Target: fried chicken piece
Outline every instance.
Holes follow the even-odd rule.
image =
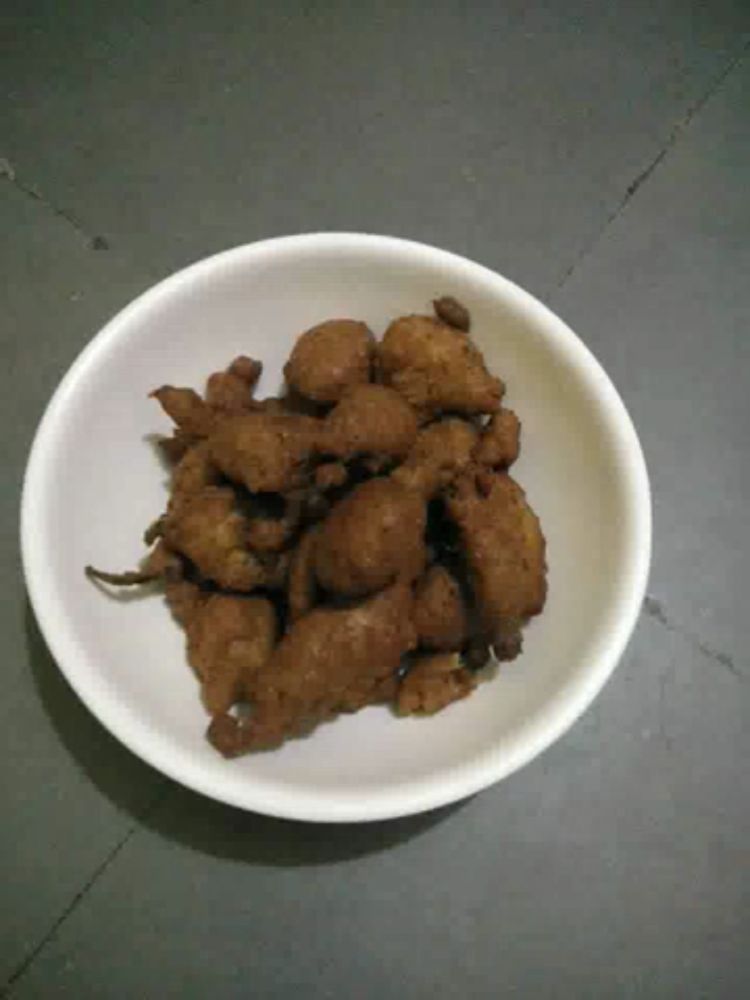
[[[400,715],[420,714],[429,715],[438,712],[454,701],[462,699],[471,693],[476,686],[475,676],[461,665],[455,653],[441,653],[416,657],[413,665],[399,685],[395,703],[396,712]]]
[[[440,565],[434,565],[428,569],[418,582],[415,589],[414,622],[418,635],[419,645],[427,649],[439,651],[455,651],[462,647],[468,632],[468,612],[458,582],[446,568]]]
[[[259,405],[252,397],[253,390],[262,372],[262,363],[246,356],[238,356],[225,371],[216,372],[210,375],[206,383],[205,400],[212,409],[224,415],[231,415],[258,409]]]
[[[271,655],[275,643],[277,626],[274,608],[270,601],[261,597],[248,598],[221,594],[213,594],[199,604],[187,621],[187,658],[202,683],[202,697],[207,711],[212,715],[228,711],[236,701],[250,697],[255,676]]]
[[[451,296],[443,296],[433,301],[433,305],[437,318],[446,324],[462,331],[469,332],[471,324],[471,319],[469,311],[460,301]]]
[[[487,371],[481,352],[465,334],[431,317],[414,315],[400,318],[391,323],[377,349],[377,359],[381,380],[399,391],[409,403],[426,415],[446,411],[469,415],[494,412],[498,409],[504,390],[502,382]]]
[[[537,517],[527,502],[522,488],[506,473],[474,468],[461,474],[446,501],[447,511],[458,527],[484,632],[488,637],[509,636],[529,617],[542,611],[546,595],[545,540]]]
[[[226,487],[206,486],[196,492],[175,495],[170,503],[164,523],[164,540],[169,547],[187,557],[197,568],[201,574],[226,589],[248,591],[268,583],[271,572],[246,546],[248,522],[237,508],[234,492]]]
[[[481,464],[497,468],[507,468],[515,462],[518,457],[520,446],[520,436],[521,424],[516,414],[511,409],[502,408],[493,415],[487,426],[483,431],[474,453],[475,460]]]
[[[366,324],[348,319],[333,319],[314,326],[299,337],[284,368],[285,378],[294,391],[317,403],[328,404],[337,402],[348,387],[369,381],[373,350],[373,336]]]
[[[211,459],[208,442],[203,439],[190,448],[179,461],[172,472],[172,492],[173,496],[185,495],[197,492],[207,486],[218,484],[221,477],[218,469]]]
[[[209,436],[217,421],[217,415],[200,396],[197,392],[189,388],[178,388],[169,385],[165,385],[153,391],[150,395],[158,401],[165,412],[173,421],[182,432],[195,438],[203,438]]]
[[[317,582],[315,572],[315,547],[318,528],[312,527],[300,539],[292,555],[287,581],[287,592],[289,617],[292,622],[296,621],[313,608],[316,602],[317,590]]]
[[[360,707],[382,697],[383,683],[395,673],[402,655],[414,646],[416,638],[411,621],[411,590],[406,584],[398,583],[355,607],[343,609],[316,608],[294,624],[254,679],[249,719],[237,719],[227,714],[216,716],[209,727],[208,738],[223,755],[233,757],[251,751],[273,748],[289,738],[309,731],[319,723],[343,710]]]
[[[174,618],[183,628],[187,628],[189,623],[209,596],[198,584],[179,574],[165,577],[164,588],[166,602]]]
[[[309,459],[315,448],[319,431],[319,421],[309,417],[282,413],[254,412],[225,419],[216,428],[209,441],[211,459],[227,477],[246,486],[252,492],[276,492],[285,493],[305,485],[310,478]]]
[[[478,439],[478,432],[473,425],[459,418],[447,418],[428,425],[420,430],[413,446],[404,463],[392,472],[392,478],[403,485],[416,490],[429,499],[450,483],[460,471],[469,465]]]
[[[399,460],[405,457],[414,443],[418,426],[416,413],[400,394],[387,386],[369,384],[357,386],[345,392],[338,404],[324,420],[320,448],[325,452],[343,459],[349,459],[362,455]]]
[[[426,507],[422,496],[386,478],[368,480],[358,486],[335,506],[322,525],[315,552],[315,568],[317,577],[324,588],[338,595],[355,597],[374,592],[391,583],[397,578],[414,579],[422,570],[426,556],[423,538],[426,524]]]
[[[171,436],[157,437],[156,443],[165,459],[171,464],[176,464],[199,439],[176,426]]]

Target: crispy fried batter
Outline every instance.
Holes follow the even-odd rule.
[[[198,584],[178,574],[173,576],[166,576],[164,584],[166,602],[174,618],[183,628],[187,628],[189,623],[209,596]]]
[[[339,400],[348,387],[369,381],[373,347],[373,335],[364,323],[346,319],[335,319],[321,323],[302,334],[297,341],[284,370],[287,381],[294,390],[317,403],[333,403]]]
[[[156,443],[165,459],[171,464],[175,464],[184,456],[188,449],[194,445],[199,439],[176,426],[171,436],[157,437]]]
[[[388,479],[374,479],[361,484],[336,505],[323,523],[315,554],[316,574],[323,587],[336,594],[355,597],[371,593],[391,583],[399,576],[411,580],[420,573],[425,561],[424,533],[426,524],[426,506],[421,496]]]
[[[207,711],[213,715],[228,711],[236,701],[250,697],[255,676],[271,655],[276,637],[276,615],[271,601],[260,597],[250,598],[213,594],[197,607],[187,623],[187,658],[202,682],[202,697]]]
[[[471,319],[469,311],[462,303],[452,296],[443,296],[433,301],[433,306],[438,319],[450,326],[465,332],[470,331]]]
[[[228,488],[207,486],[195,492],[172,497],[164,525],[164,539],[169,547],[181,553],[194,563],[201,574],[227,589],[249,591],[268,582],[268,570],[247,548],[247,519],[238,511],[233,491]]]
[[[415,590],[414,623],[418,633],[419,645],[427,649],[439,651],[454,651],[461,648],[468,634],[468,612],[458,582],[444,566],[434,565],[428,569],[418,582]]]
[[[395,707],[399,715],[420,714],[434,714],[453,702],[469,695],[476,686],[476,679],[470,671],[462,667],[455,653],[441,653],[416,657],[413,665],[399,685]]]
[[[362,455],[391,459],[403,459],[413,444],[417,433],[417,416],[413,408],[396,391],[386,386],[370,384],[357,386],[347,391],[324,421],[321,450],[345,460]]]
[[[499,408],[504,389],[502,382],[487,371],[481,352],[465,334],[431,317],[414,315],[400,318],[391,323],[377,349],[378,366],[382,381],[399,391],[409,403],[427,415],[447,411],[469,415],[493,412]]]
[[[249,522],[247,540],[250,548],[257,552],[278,552],[287,546],[291,541],[300,525],[303,513],[303,503],[301,498],[293,497],[287,500],[283,513],[277,517],[262,515],[251,517]]]
[[[538,519],[526,500],[524,490],[506,473],[472,469],[462,474],[447,501],[448,514],[458,526],[471,576],[471,580],[482,623],[488,635],[493,636],[498,629],[509,631],[516,629],[519,623],[542,610],[546,594],[545,542]]]
[[[396,584],[356,607],[344,609],[318,608],[301,618],[283,638],[264,668],[256,676],[253,686],[251,714],[247,720],[236,719],[227,714],[217,716],[209,727],[208,738],[221,753],[228,757],[277,746],[287,738],[307,732],[319,723],[356,703],[358,707],[382,696],[382,683],[394,673],[403,654],[415,645],[415,635],[411,621],[411,590],[406,584]]]
[[[482,434],[474,453],[475,460],[481,464],[499,468],[507,468],[514,463],[518,456],[520,448],[520,422],[514,411],[502,407],[492,418]]]
[[[348,476],[348,472],[346,467],[341,461],[323,463],[316,468],[314,476],[316,488],[324,491],[342,486],[346,483]]]
[[[392,473],[392,478],[401,484],[418,491],[429,499],[450,483],[461,470],[469,465],[479,434],[473,425],[459,418],[448,418],[433,423],[421,429],[405,462]]]
[[[217,415],[193,389],[187,388],[181,388],[165,385],[153,391],[150,395],[158,401],[166,413],[174,422],[181,431],[196,438],[203,438],[210,434],[216,423]]]
[[[218,484],[221,477],[218,469],[211,459],[208,442],[203,440],[191,447],[178,462],[172,473],[172,496],[179,496],[197,492],[207,486]]]
[[[305,416],[278,413],[258,412],[228,418],[221,422],[208,441],[211,459],[227,477],[246,486],[251,492],[277,492],[286,493],[305,484],[310,477],[309,459],[315,448],[319,431],[319,421]]]
[[[292,622],[296,621],[313,608],[316,602],[317,584],[315,573],[315,545],[319,528],[311,527],[300,539],[292,555],[287,582],[287,589],[289,616]]]

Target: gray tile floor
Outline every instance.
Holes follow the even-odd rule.
[[[750,992],[748,622],[750,362],[750,6],[746,0],[687,0],[364,4],[6,1],[0,13],[6,46],[0,64],[0,270],[3,290],[0,407],[5,471],[0,483],[3,667],[0,854],[0,992],[11,997],[390,997],[744,997]],[[308,828],[234,812],[178,788],[122,750],[74,699],[46,651],[23,594],[16,540],[18,493],[27,448],[44,403],[66,366],[101,323],[132,296],[173,269],[220,248],[270,235],[321,228],[370,230],[414,237],[467,254],[522,282],[567,318],[612,373],[640,429],[655,489],[655,556],[649,601],[622,666],[590,712],[555,748],[506,783],[457,807],[424,817],[367,827]]]

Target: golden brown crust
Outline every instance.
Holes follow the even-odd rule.
[[[377,350],[378,368],[382,381],[399,391],[410,404],[428,415],[444,411],[469,415],[494,412],[499,408],[504,389],[502,382],[487,371],[481,352],[465,334],[431,317],[414,315],[399,318],[390,324]]]
[[[457,474],[470,464],[479,434],[473,425],[459,418],[447,418],[430,424],[420,430],[405,462],[392,472],[392,478],[403,485],[420,492],[428,499],[450,484]]]
[[[403,715],[415,714],[430,715],[441,710],[454,701],[462,699],[471,693],[476,686],[476,679],[471,672],[461,666],[455,653],[442,653],[416,657],[413,665],[399,685],[395,706],[398,714]]]
[[[415,590],[414,622],[418,635],[419,645],[427,649],[439,651],[455,651],[461,648],[468,634],[468,613],[458,582],[444,566],[434,565],[427,570],[417,583]]]
[[[506,624],[510,628],[542,610],[546,595],[545,541],[538,519],[526,500],[524,490],[506,473],[473,469],[461,475],[447,501],[447,511],[459,528],[482,623],[488,635],[493,635]]]
[[[475,460],[481,464],[499,468],[508,468],[515,462],[518,457],[520,449],[520,438],[521,424],[515,412],[506,408],[501,408],[491,419],[487,426],[483,431],[474,453]]]
[[[426,508],[423,499],[416,493],[406,489],[388,479],[374,479],[360,485],[334,507],[322,525],[315,553],[315,572],[323,588],[335,594],[355,597],[374,592],[402,577],[411,580],[419,574],[424,564],[425,551],[423,538],[426,524]]]
[[[348,459],[363,455],[396,460],[404,458],[413,444],[417,434],[417,416],[414,410],[397,392],[385,386],[372,384],[356,386],[345,393],[338,404],[325,419],[321,441],[322,450],[339,458]]]
[[[300,539],[292,555],[287,582],[287,591],[289,615],[291,621],[295,622],[313,608],[316,602],[317,590],[317,584],[314,565],[315,561],[315,545],[318,529],[314,527],[308,530]]]
[[[257,674],[253,686],[251,713],[248,720],[237,720],[226,714],[216,717],[209,728],[208,738],[221,753],[230,757],[251,751],[276,747],[287,738],[307,732],[321,722],[344,710],[349,710],[382,698],[383,684],[396,670],[403,654],[414,646],[415,635],[411,621],[411,590],[404,584],[396,584],[352,609],[317,608],[299,620],[286,634],[263,669]]]
[[[452,296],[443,296],[433,301],[433,305],[437,318],[446,324],[450,326],[465,332],[469,332],[471,325],[471,319],[469,311],[462,303]]]
[[[309,399],[322,404],[337,402],[349,387],[369,381],[373,347],[373,335],[364,323],[348,319],[334,319],[321,323],[302,334],[297,341],[284,370],[288,384],[297,392]]]
[[[174,422],[181,431],[196,438],[203,438],[210,434],[216,423],[217,415],[193,389],[173,387],[167,384],[153,391],[150,395],[158,401],[166,413]]]

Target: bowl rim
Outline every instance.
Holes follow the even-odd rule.
[[[423,243],[398,237],[354,232],[312,232],[259,240],[215,253],[173,273],[140,294],[115,314],[83,348],[60,380],[40,419],[29,453],[21,494],[20,539],[23,571],[29,599],[41,631],[57,665],[79,698],[110,733],[145,762],[179,783],[210,798],[240,808],[282,818],[321,822],[375,821],[410,815],[451,804],[494,784],[524,766],[559,739],[587,709],[614,670],[636,624],[646,590],[651,556],[652,534],[651,493],[646,465],[639,439],[623,401],[599,362],[573,331],[552,310],[508,278],[466,257]],[[151,729],[104,687],[85,683],[76,669],[77,645],[46,581],[44,552],[34,528],[42,497],[40,488],[48,455],[54,450],[58,420],[88,368],[125,332],[134,315],[221,265],[282,255],[290,251],[353,250],[365,248],[415,255],[446,268],[461,271],[492,285],[508,300],[545,328],[595,397],[599,408],[608,415],[610,435],[623,463],[622,488],[628,513],[628,535],[613,625],[607,640],[574,690],[554,697],[536,726],[515,738],[510,749],[496,746],[468,762],[448,770],[372,792],[346,793],[331,791],[307,793],[296,787],[248,778],[241,793],[208,780],[199,761],[176,755],[169,739]]]

